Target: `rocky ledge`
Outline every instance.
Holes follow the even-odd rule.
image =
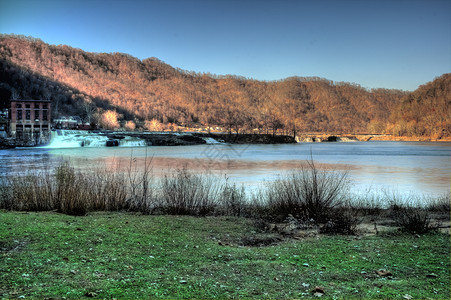
[[[0,137],[0,149],[6,149],[15,148],[16,146],[16,140],[12,138],[4,138]]]
[[[146,141],[147,145],[152,146],[173,146],[186,145],[207,144],[206,139],[210,138],[218,142],[234,144],[274,144],[295,143],[295,140],[290,136],[263,134],[222,134],[216,133],[214,134],[200,133],[128,133],[116,133],[112,134],[107,134],[108,138],[119,140],[124,138],[124,136],[132,136],[137,137]]]
[[[194,134],[194,136],[200,136],[212,138],[218,141],[233,144],[283,144],[296,143],[295,139],[291,136],[282,135],[262,134],[220,134],[214,133],[216,134]]]

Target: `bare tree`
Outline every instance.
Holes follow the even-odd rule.
[[[20,92],[13,88],[11,91],[11,95],[10,99],[13,100],[19,100],[20,98]]]

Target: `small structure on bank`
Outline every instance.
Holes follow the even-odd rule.
[[[34,146],[46,143],[50,141],[51,133],[51,100],[10,100],[10,107],[8,119],[9,125],[9,135],[16,140],[16,146]]]
[[[69,129],[74,130],[79,129],[84,125],[80,117],[78,116],[62,116],[58,118],[53,120],[54,127],[57,129]]]

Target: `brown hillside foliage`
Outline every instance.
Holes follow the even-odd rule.
[[[390,118],[390,122],[387,129],[392,131],[393,135],[418,136],[430,136],[437,139],[451,136],[451,74],[447,73],[437,78],[433,81],[421,86],[415,91],[403,97],[400,103],[395,108]]]
[[[155,58],[140,60],[129,55],[120,53],[90,53],[64,45],[49,45],[38,39],[11,35],[0,35],[0,87],[3,91],[0,95],[10,94],[11,98],[51,99],[54,107],[54,116],[72,114],[80,115],[87,122],[101,123],[103,115],[107,112],[116,111],[124,127],[127,121],[133,121],[137,128],[144,128],[152,120],[162,125],[198,127],[222,127],[231,132],[293,133],[318,131],[340,133],[356,133],[361,132],[407,134],[449,134],[450,114],[449,103],[450,75],[444,75],[434,82],[421,87],[413,93],[385,89],[367,90],[356,84],[334,82],[320,78],[291,77],[280,81],[258,81],[235,76],[220,76],[190,72],[174,68]]]

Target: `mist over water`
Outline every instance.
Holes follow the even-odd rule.
[[[247,190],[256,190],[266,182],[274,180],[293,169],[299,167],[302,162],[311,158],[322,168],[348,170],[352,183],[352,191],[358,194],[364,194],[370,191],[389,191],[404,195],[410,194],[439,196],[449,191],[451,182],[451,143],[417,142],[354,142],[352,143],[311,143],[264,145],[239,145],[217,144],[189,146],[131,147],[82,147],[62,148],[51,145],[47,148],[29,148],[6,150],[0,150],[0,174],[17,173],[26,170],[42,170],[48,167],[52,168],[64,160],[68,160],[77,168],[91,170],[97,166],[119,171],[124,170],[129,166],[131,161],[139,168],[144,166],[144,161],[152,158],[153,174],[158,177],[172,169],[185,167],[194,172],[207,172],[229,178],[229,182],[244,185]]]

